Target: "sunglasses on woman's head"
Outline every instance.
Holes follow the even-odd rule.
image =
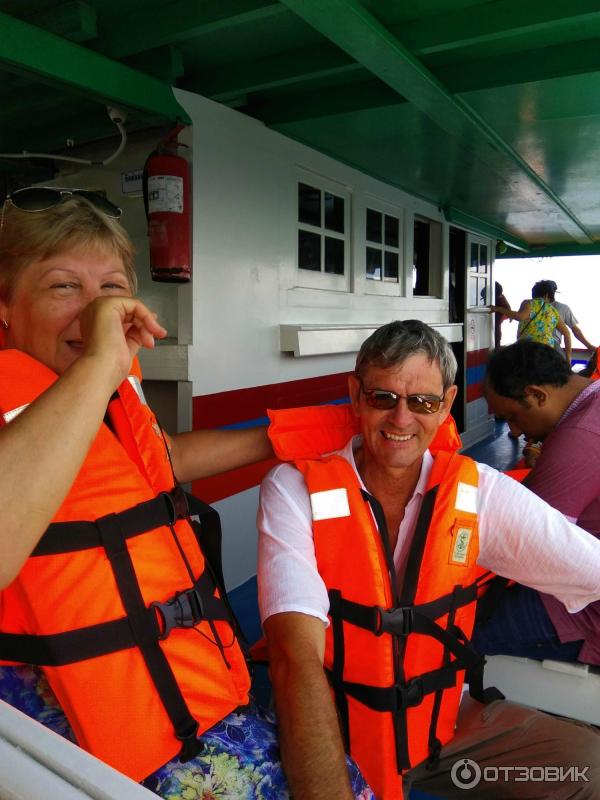
[[[114,219],[120,219],[123,210],[98,193],[80,189],[65,189],[50,187],[27,187],[15,191],[6,197],[5,203],[9,202],[18,209],[28,212],[36,212],[45,211],[73,196],[82,197],[107,216]]]
[[[401,399],[406,400],[407,406],[411,412],[419,414],[432,414],[438,412],[445,396],[440,396],[428,394],[415,394],[403,396],[391,391],[379,389],[364,389],[361,384],[361,389],[366,401],[369,406],[378,410],[390,410],[395,409]]]

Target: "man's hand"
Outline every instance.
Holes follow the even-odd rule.
[[[346,768],[344,749],[335,706],[323,667],[325,640],[325,627],[320,619],[301,613],[290,612],[272,615],[264,623],[269,653],[270,671],[278,714],[282,759],[293,797],[304,800],[352,800],[354,796]]]

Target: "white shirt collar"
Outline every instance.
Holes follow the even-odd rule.
[[[430,474],[434,461],[433,457],[429,450],[426,450],[422,458],[421,468],[418,480],[413,494],[411,500],[418,495],[422,497],[425,495]],[[362,435],[354,435],[347,443],[343,449],[336,452],[348,461],[358,476],[361,488],[367,491],[356,465],[354,455],[354,451],[362,442]]]

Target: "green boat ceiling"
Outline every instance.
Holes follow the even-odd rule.
[[[593,250],[600,241],[600,218],[597,199],[600,171],[600,5],[597,0],[424,0],[412,4],[391,0],[175,0],[0,0],[0,153],[17,149],[63,153],[66,139],[82,144],[115,135],[103,106],[108,102],[128,108],[130,131],[185,119],[171,88],[180,87],[227,104],[282,133],[450,211],[458,225],[471,223],[520,245],[578,251]],[[22,181],[31,178],[31,165],[22,164]],[[13,181],[19,172],[3,167]]]

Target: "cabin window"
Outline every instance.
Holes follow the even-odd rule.
[[[413,296],[440,296],[440,288],[442,237],[442,226],[439,222],[415,215],[413,234],[413,265],[412,272]]]
[[[339,191],[326,185],[318,185],[300,180],[297,185],[297,220],[298,224],[297,263],[299,274],[299,283],[314,287],[347,289],[349,246],[349,197],[341,186]]]
[[[490,287],[488,279],[488,271],[489,267],[488,258],[488,245],[471,239],[469,251],[469,269],[468,302],[468,307],[485,306],[492,302],[490,295]]]
[[[399,283],[400,251],[400,221],[399,217],[371,208],[366,208],[366,249],[365,264],[367,280]]]
[[[345,202],[344,198],[305,183],[298,183],[298,268],[337,275],[343,275],[345,271]]]

